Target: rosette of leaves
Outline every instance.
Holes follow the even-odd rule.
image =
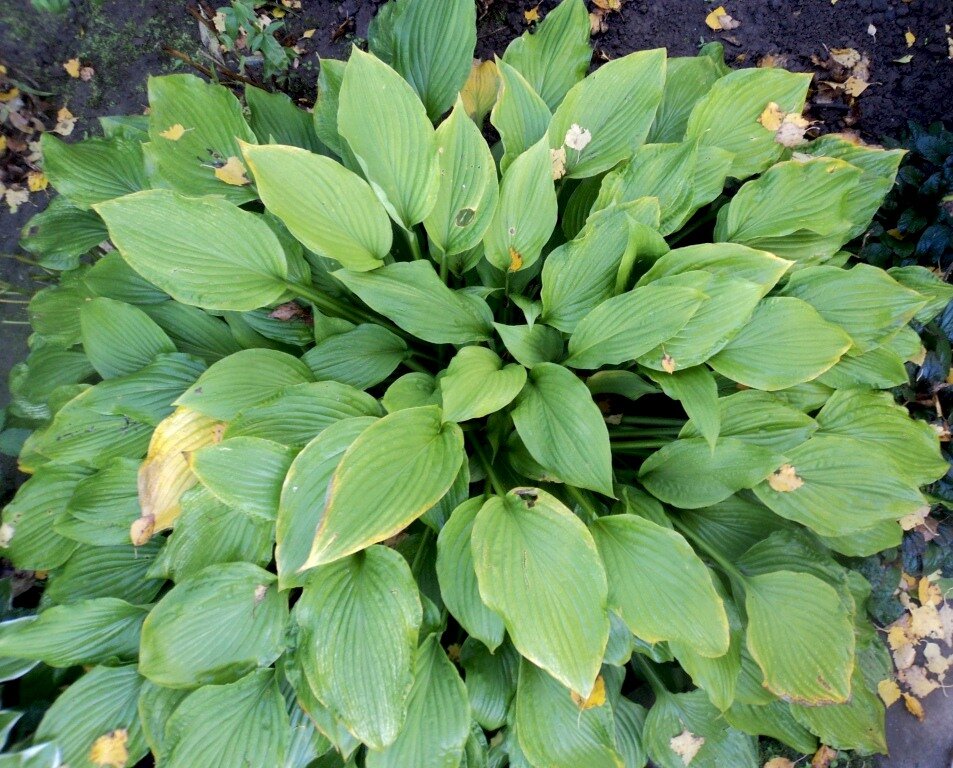
[[[934,430],[912,420],[883,390],[906,381],[905,361],[921,349],[909,321],[935,315],[951,290],[925,270],[852,266],[843,246],[865,228],[891,184],[900,155],[827,136],[791,152],[759,118],[801,110],[809,78],[775,69],[727,71],[716,51],[669,60],[661,49],[630,54],[589,73],[588,18],[581,0],[566,0],[492,65],[473,66],[474,3],[403,0],[385,6],[371,29],[370,52],[324,63],[313,116],[279,96],[247,91],[249,120],[230,91],[183,74],[151,80],[149,117],[107,121],[107,137],[68,146],[46,139],[46,171],[62,202],[39,229],[68,270],[31,302],[32,353],[14,377],[11,426],[33,426],[18,459],[31,476],[2,515],[5,555],[19,568],[48,572],[38,617],[0,626],[0,655],[86,670],[50,707],[34,738],[56,744],[69,766],[133,765],[150,750],[159,766],[613,766],[756,766],[755,736],[768,735],[805,752],[818,744],[883,752],[883,707],[875,692],[890,663],[864,612],[869,586],[840,560],[897,545],[901,520],[925,504],[919,488],[945,473]],[[487,113],[502,142],[490,148],[474,119]]]

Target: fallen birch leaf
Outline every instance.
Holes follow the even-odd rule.
[[[837,756],[838,752],[830,747],[823,744],[817,751],[812,758],[811,765],[812,768],[829,768],[830,764]]]
[[[605,680],[600,674],[596,679],[593,689],[588,697],[584,698],[575,692],[571,692],[571,697],[576,706],[582,710],[586,710],[596,708],[605,704],[606,700]]]
[[[913,666],[908,669],[901,672],[899,676],[902,681],[908,688],[911,694],[919,698],[926,697],[935,690],[940,687],[939,683],[930,679],[927,674],[927,670],[919,666]]]
[[[853,48],[834,48],[829,51],[830,58],[845,68],[851,68],[860,61],[861,57],[859,52]]]
[[[723,6],[719,6],[713,10],[706,16],[705,21],[706,25],[711,29],[717,31],[734,29],[740,26],[740,22],[731,17]]]
[[[787,758],[783,757],[775,757],[764,764],[763,768],[795,768],[795,764]]]
[[[768,477],[768,482],[771,488],[779,492],[792,492],[803,486],[804,482],[802,478],[797,475],[794,467],[789,464],[784,464],[776,471]]]
[[[87,82],[91,80],[95,74],[94,68],[90,66],[85,66],[80,69],[79,73],[79,77],[82,81]]]
[[[917,39],[915,34],[908,28],[904,35],[905,42],[908,48],[913,46]]]
[[[914,715],[918,720],[923,721],[924,717],[924,711],[921,702],[913,696],[906,693],[902,693],[905,705],[910,714]]]
[[[186,130],[182,125],[177,123],[164,130],[159,132],[159,136],[171,141],[178,141],[184,134]]]
[[[62,65],[63,68],[71,78],[80,78],[80,62],[78,58],[72,58]]]
[[[93,765],[112,768],[125,768],[129,759],[127,746],[128,738],[128,733],[126,729],[117,729],[101,736],[96,739],[89,751],[89,760]]]
[[[539,5],[534,7],[523,12],[524,18],[526,24],[532,24],[538,22],[540,19],[539,9]]]
[[[553,180],[561,179],[565,175],[566,155],[566,150],[564,145],[556,149],[551,149],[552,173]]]
[[[901,692],[899,686],[894,680],[887,679],[879,682],[877,687],[878,693],[887,708],[901,698]]]
[[[705,738],[697,736],[686,729],[680,735],[670,738],[669,745],[673,752],[679,756],[684,764],[688,766],[697,754],[705,742]]]
[[[27,184],[30,192],[37,192],[46,189],[48,185],[48,180],[45,174],[39,171],[29,171],[27,178]]]
[[[5,201],[9,209],[11,214],[15,214],[21,205],[26,203],[29,199],[29,192],[25,189],[17,187],[11,187],[5,190],[4,197]]]
[[[927,643],[922,651],[927,664],[927,669],[940,679],[944,678],[951,665],[951,660],[943,655],[939,645],[936,643]]]
[[[251,183],[245,174],[245,170],[244,166],[236,156],[230,156],[222,166],[215,169],[214,174],[217,178],[227,184],[235,186],[243,186]]]

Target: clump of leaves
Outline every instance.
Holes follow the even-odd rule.
[[[285,22],[273,18],[259,9],[267,3],[253,0],[231,0],[230,5],[218,8],[212,20],[213,26],[217,34],[217,40],[223,52],[234,54],[238,61],[240,74],[244,74],[248,66],[254,66],[266,82],[274,77],[284,77],[299,53],[291,46],[285,46],[281,40]]]
[[[901,155],[831,135],[790,149],[810,77],[769,68],[728,72],[716,50],[668,60],[663,49],[632,53],[590,73],[589,18],[581,0],[565,0],[493,66],[473,65],[474,3],[401,0],[384,6],[370,30],[370,52],[322,63],[319,98],[312,116],[282,97],[248,89],[249,123],[231,92],[184,74],[151,80],[149,117],[108,121],[106,137],[69,146],[45,136],[46,171],[62,202],[35,232],[61,258],[62,280],[32,299],[32,353],[12,381],[16,426],[34,425],[18,460],[32,476],[2,515],[5,553],[18,567],[49,572],[38,619],[0,626],[0,655],[89,669],[57,699],[38,728],[36,742],[54,741],[70,766],[132,765],[150,750],[162,766],[288,765],[411,766],[644,766],[756,766],[755,735],[769,735],[805,753],[823,744],[869,752],[885,750],[879,682],[890,676],[890,658],[864,613],[870,585],[838,560],[898,545],[901,520],[926,504],[919,488],[946,472],[934,429],[913,420],[882,390],[906,382],[905,360],[921,353],[911,321],[933,318],[952,290],[920,266],[887,271],[851,261],[842,246],[863,232],[892,183]],[[487,113],[502,142],[491,149],[473,119]]]

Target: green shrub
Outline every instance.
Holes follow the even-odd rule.
[[[566,0],[532,33],[514,42],[498,64],[499,94],[482,66],[468,82],[475,37],[471,0],[387,4],[371,28],[371,52],[324,63],[314,118],[279,96],[248,90],[248,121],[230,91],[183,74],[150,81],[150,117],[105,120],[106,137],[70,145],[44,138],[45,171],[62,196],[30,229],[33,253],[63,276],[31,301],[32,353],[12,378],[11,428],[34,427],[19,456],[31,477],[2,515],[6,554],[18,568],[49,572],[38,618],[0,626],[0,655],[88,669],[47,711],[34,740],[56,742],[69,766],[132,765],[151,750],[160,766],[641,767],[756,767],[755,735],[766,734],[804,752],[825,744],[868,752],[885,750],[878,682],[890,675],[890,661],[864,611],[870,585],[840,562],[898,544],[902,520],[925,505],[920,489],[946,472],[935,434],[880,391],[907,381],[904,361],[921,350],[910,320],[933,317],[951,291],[925,269],[851,266],[842,246],[864,230],[890,187],[901,155],[827,136],[793,149],[810,76],[769,69],[726,71],[718,50],[668,61],[662,49],[630,54],[585,75],[590,59],[587,12],[580,0]],[[490,109],[503,146],[491,149],[471,117]]]

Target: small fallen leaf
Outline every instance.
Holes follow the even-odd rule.
[[[556,149],[551,149],[552,173],[553,180],[561,179],[565,175],[566,169],[566,150],[564,145]]]
[[[67,136],[71,134],[74,129],[77,118],[64,106],[57,112],[57,123],[53,130],[56,134]]]
[[[9,209],[11,214],[15,214],[21,205],[26,203],[29,199],[29,190],[18,187],[11,187],[5,190],[4,197],[5,201]]]
[[[20,92],[18,88],[14,87],[6,91],[0,91],[0,102],[6,102],[11,101],[19,96]]]
[[[538,22],[540,19],[539,9],[539,5],[534,7],[523,12],[524,18],[526,24],[532,24]]]
[[[230,185],[237,186],[243,186],[251,183],[245,174],[245,167],[236,156],[230,156],[222,166],[215,169],[214,174],[218,179]]]
[[[7,139],[5,135],[0,134],[0,154],[2,154],[6,151],[7,145]]]
[[[613,12],[621,12],[622,0],[592,0],[595,6],[602,10]]]
[[[162,131],[160,131],[158,135],[170,141],[178,141],[185,134],[186,130],[182,125],[177,123]]]
[[[758,122],[768,130],[776,132],[780,127],[785,114],[776,102],[769,102],[759,117]]]
[[[226,30],[226,21],[225,14],[221,11],[217,11],[213,17],[212,21],[215,28],[219,33],[224,33]]]
[[[935,690],[940,687],[939,683],[929,678],[926,669],[920,666],[913,666],[898,674],[903,683],[907,686],[911,694],[918,697],[926,697]]]
[[[101,736],[96,739],[89,752],[89,760],[93,765],[114,768],[125,768],[129,759],[127,747],[128,733],[126,729],[117,729]]]
[[[877,31],[877,27],[872,23],[868,24],[867,32],[871,37],[876,37]]]
[[[316,31],[314,28],[306,29],[302,34],[302,38],[307,39],[311,39]]]
[[[763,768],[795,768],[795,764],[787,758],[783,757],[775,757],[764,764]]]
[[[523,264],[523,259],[521,253],[511,246],[509,249],[510,262],[509,271],[514,272],[519,270]]]
[[[731,30],[740,26],[740,23],[728,14],[724,6],[719,6],[713,10],[706,16],[705,21],[706,25],[711,29],[716,31],[725,30]]]
[[[861,55],[855,48],[832,48],[829,52],[830,58],[842,66],[847,68],[851,68],[860,61]]]
[[[904,703],[908,711],[918,719],[918,720],[923,721],[924,717],[924,710],[920,701],[912,695],[903,692]]]
[[[0,548],[8,548],[15,534],[15,527],[7,523],[3,523],[0,527]]]
[[[606,701],[606,697],[605,682],[603,676],[599,675],[596,679],[593,689],[588,697],[584,698],[575,692],[571,692],[571,697],[574,703],[582,710],[586,710],[598,707],[604,705]]]
[[[78,58],[72,58],[62,65],[63,68],[71,78],[79,78],[81,65]]]
[[[859,97],[871,84],[855,76],[850,76],[843,84],[843,88],[847,94],[853,97]]]
[[[910,641],[907,631],[903,626],[895,625],[888,630],[887,637],[888,644],[892,650],[896,650],[909,643]]]
[[[768,477],[768,482],[771,488],[779,492],[792,492],[803,486],[804,482],[802,478],[797,475],[794,467],[789,464],[784,464],[776,471]]]
[[[788,113],[784,117],[780,126],[775,134],[775,141],[785,147],[792,148],[805,143],[804,135],[806,131],[810,126],[810,122],[799,114],[793,113]]]
[[[144,515],[133,522],[130,528],[130,540],[134,546],[144,546],[151,538],[155,529],[155,517],[152,515]]]
[[[587,129],[583,128],[577,124],[572,123],[564,138],[564,144],[570,148],[580,152],[592,141],[592,133]]]
[[[924,522],[930,512],[930,505],[924,505],[912,513],[900,518],[899,523],[903,530],[912,530]]]
[[[597,9],[589,13],[590,29],[590,35],[598,35],[608,31],[609,25],[606,18],[607,12],[597,8]]]
[[[910,608],[911,620],[910,633],[919,638],[924,638],[928,637],[939,638],[943,635],[943,628],[937,608],[932,605],[923,605]]]
[[[680,757],[685,766],[689,765],[705,742],[705,738],[697,736],[685,729],[682,733],[670,739],[669,744],[671,750]]]
[[[661,363],[663,369],[666,373],[673,374],[677,368],[674,358],[667,353],[666,352],[663,356]]]
[[[917,39],[915,34],[908,28],[904,35],[905,41],[908,48],[913,46]]]
[[[95,74],[94,68],[90,66],[85,66],[80,69],[79,73],[79,77],[82,81],[87,82],[91,80]]]
[[[905,64],[909,64],[912,60],[913,56],[912,54],[908,54],[893,60],[894,63]]]
[[[894,663],[897,670],[902,671],[912,666],[916,657],[916,649],[912,643],[907,643],[894,650],[893,655]]]
[[[927,643],[922,651],[927,664],[927,669],[933,674],[942,679],[948,671],[953,660],[944,656],[941,651],[940,646],[936,643]]]
[[[879,696],[887,707],[891,706],[894,703],[901,697],[901,692],[897,683],[893,680],[887,679],[879,682],[877,688]]]
[[[27,176],[27,184],[30,192],[37,192],[46,189],[48,185],[48,180],[45,174],[39,171],[30,171]]]
[[[924,577],[920,579],[918,586],[918,597],[921,605],[928,605],[939,606],[943,600],[942,593],[938,585],[932,583],[928,577]]]
[[[942,629],[941,638],[947,645],[953,646],[953,607],[949,604],[944,604],[939,611],[939,615]]]
[[[830,747],[823,744],[817,751],[812,758],[811,763],[811,768],[829,768],[830,764],[837,756],[838,752]]]

